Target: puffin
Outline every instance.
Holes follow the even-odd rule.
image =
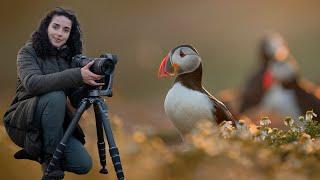
[[[319,88],[315,85],[301,76],[299,70],[296,60],[291,53],[286,41],[284,39],[279,33],[272,33],[267,35],[261,40],[260,51],[260,65],[257,72],[256,72],[248,79],[240,97],[240,101],[239,114],[245,114],[253,109],[259,109],[263,112],[275,113],[281,117],[290,116],[296,120],[307,111],[311,110],[320,116],[320,109]],[[269,114],[263,114],[267,116]]]
[[[220,101],[208,92],[202,85],[202,60],[197,50],[191,45],[179,45],[171,50],[168,54],[162,61],[159,67],[158,76],[159,78],[172,77],[176,77],[173,85],[166,95],[164,102],[164,109],[166,114],[173,124],[183,136],[189,134],[196,124],[202,120],[208,120],[214,125],[218,125],[224,121],[230,121],[235,125],[235,119],[226,106]]]

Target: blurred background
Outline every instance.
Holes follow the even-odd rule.
[[[87,56],[95,57],[105,52],[117,54],[119,58],[114,85],[114,97],[106,99],[113,117],[121,119],[125,133],[129,134],[137,130],[145,130],[152,132],[171,130],[177,132],[166,117],[163,108],[163,103],[166,93],[173,83],[173,79],[157,79],[158,68],[161,61],[173,47],[182,44],[191,44],[195,46],[202,57],[204,70],[203,81],[206,88],[214,95],[224,89],[241,87],[249,74],[257,65],[259,40],[266,33],[276,31],[281,33],[287,41],[292,53],[297,60],[303,74],[306,78],[318,83],[320,79],[318,69],[320,53],[320,26],[319,22],[320,14],[320,2],[315,0],[300,1],[296,0],[281,0],[259,1],[250,0],[236,1],[209,0],[195,1],[170,1],[166,0],[156,1],[141,0],[133,1],[100,0],[92,1],[74,1],[70,0],[58,1],[43,1],[39,0],[23,1],[12,0],[3,2],[0,8],[0,20],[1,24],[0,33],[1,38],[0,49],[1,53],[0,70],[0,115],[3,116],[15,93],[16,73],[16,55],[20,47],[29,39],[31,34],[39,24],[41,18],[51,9],[58,6],[71,9],[75,11],[80,22],[83,33],[84,45],[84,51]],[[31,179],[39,179],[41,172],[37,164],[13,159],[12,155],[18,148],[11,143],[2,127],[0,137],[0,177],[18,179],[26,176],[17,172],[16,168],[30,172]],[[91,124],[92,118],[89,112],[84,123],[87,137],[95,138],[94,125]],[[94,143],[92,143],[92,153],[97,154]],[[99,173],[95,170],[92,177]]]

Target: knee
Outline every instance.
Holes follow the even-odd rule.
[[[79,167],[76,171],[75,173],[78,174],[87,174],[92,168],[92,161],[90,156],[86,157],[88,158],[83,158],[81,162],[79,162],[78,167]]]
[[[64,92],[62,91],[54,91],[52,92],[51,92],[44,94],[39,97],[39,102],[40,104],[44,104],[47,108],[53,109],[60,108],[65,108],[66,102],[66,96]]]
[[[71,137],[68,142],[68,143],[64,152],[65,158],[65,170],[71,172],[78,174],[85,174],[89,172],[92,168],[92,159],[91,157],[86,150],[79,140],[78,140],[73,137]]]

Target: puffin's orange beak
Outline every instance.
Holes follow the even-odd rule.
[[[275,53],[275,59],[279,61],[283,61],[284,60],[288,57],[289,53],[289,51],[287,47],[285,46],[284,46],[277,48],[277,49]]]
[[[171,63],[169,59],[169,53],[162,61],[159,68],[158,75],[159,78],[163,77],[167,77],[174,74],[174,68]]]

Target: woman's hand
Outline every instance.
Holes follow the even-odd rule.
[[[89,85],[94,86],[101,86],[105,84],[103,83],[98,83],[94,81],[96,80],[100,80],[103,76],[92,73],[89,69],[94,62],[95,61],[92,61],[88,63],[88,64],[81,68],[81,73],[83,80],[83,82]]]

